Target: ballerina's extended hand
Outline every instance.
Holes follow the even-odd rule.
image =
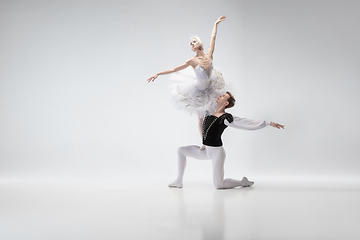
[[[155,75],[151,77],[146,81],[150,82],[154,82],[154,81],[158,76],[156,73]]]
[[[225,20],[226,18],[226,16],[222,16],[216,21],[216,25],[217,24]]]

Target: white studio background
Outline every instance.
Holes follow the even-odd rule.
[[[190,35],[195,34],[201,37],[207,49],[214,22],[222,15],[228,16],[219,26],[214,59],[214,63],[231,83],[238,104],[230,111],[234,115],[263,120],[270,120],[285,124],[285,131],[271,128],[249,132],[228,128],[223,136],[227,153],[226,176],[232,177],[253,176],[277,177],[358,176],[360,168],[358,145],[360,141],[359,112],[359,74],[360,34],[358,30],[360,3],[356,1],[181,1],[38,1],[1,0],[0,8],[0,178],[108,178],[139,182],[159,178],[171,179],[176,173],[176,150],[179,146],[200,143],[195,117],[191,117],[174,109],[168,98],[166,76],[160,76],[153,84],[145,81],[155,73],[180,64],[193,55],[188,45]],[[193,160],[189,162],[187,176],[204,175],[211,177],[211,163]]]

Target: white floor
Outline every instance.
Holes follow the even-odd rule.
[[[335,240],[360,239],[360,231],[358,226],[360,221],[360,185],[356,184],[351,185],[342,183],[334,184],[315,184],[310,181],[300,182],[270,181],[258,180],[252,188],[225,190],[215,190],[209,181],[199,181],[187,182],[183,189],[168,188],[167,183],[160,181],[146,184],[96,181],[88,182],[58,182],[12,181],[0,180],[0,240],[7,240],[49,240],[64,239],[68,240],[117,239],[147,239],[166,240],[179,239],[183,240],[214,239],[218,240],[237,239],[264,239],[268,240],[295,239],[317,239]]]

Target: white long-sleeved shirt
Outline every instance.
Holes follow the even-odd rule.
[[[239,129],[246,130],[256,130],[261,129],[265,127],[270,125],[270,122],[266,121],[253,120],[245,118],[237,117],[238,116],[233,116],[233,120],[230,124],[227,119],[224,120],[224,124],[227,126]]]

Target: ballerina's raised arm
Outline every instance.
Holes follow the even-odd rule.
[[[215,41],[217,33],[217,26],[220,22],[224,21],[226,17],[225,16],[221,16],[215,23],[214,26],[211,36],[210,42],[210,46],[207,53],[208,56],[212,58],[211,59],[213,58],[213,54],[215,46]]]

